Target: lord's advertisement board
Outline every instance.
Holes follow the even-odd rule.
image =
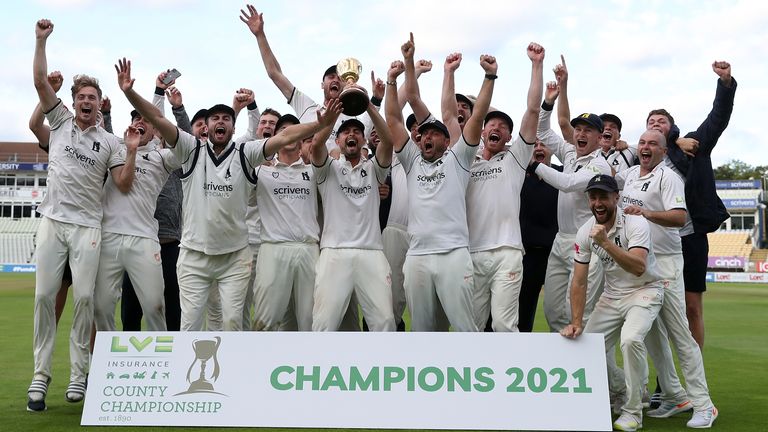
[[[586,334],[574,341],[555,334],[449,333],[343,333],[169,332],[99,332],[96,340],[81,425],[234,426],[325,428],[459,429],[488,430],[524,429],[533,430],[611,430],[603,335]]]

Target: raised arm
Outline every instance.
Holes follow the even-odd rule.
[[[409,39],[406,43],[401,46],[401,52],[404,58],[405,78],[404,86],[406,90],[407,100],[410,105],[419,124],[428,119],[431,114],[429,110],[421,99],[419,87],[416,76],[414,60],[415,48],[413,33],[411,31]]]
[[[520,135],[526,143],[535,143],[539,115],[543,89],[543,61],[545,57],[545,51],[543,47],[535,43],[530,43],[527,49],[527,54],[532,63],[531,78],[527,98],[527,107],[521,121],[520,131]]]
[[[36,22],[35,30],[36,42],[33,63],[33,73],[34,85],[39,97],[41,108],[44,112],[48,112],[58,103],[58,99],[54,90],[48,81],[47,72],[47,62],[46,47],[47,39],[53,31],[54,25],[50,20],[42,19]]]
[[[172,110],[178,128],[188,133],[192,134],[192,128],[189,117],[184,107],[182,94],[177,87],[173,86],[166,89],[166,95],[167,99],[171,105]]]
[[[178,137],[178,128],[164,117],[158,108],[138,94],[133,88],[135,80],[131,78],[131,62],[123,57],[115,67],[117,73],[118,85],[134,108],[141,114],[142,118],[151,123],[160,133],[164,140],[168,143],[170,147],[175,147]]]
[[[341,112],[342,108],[341,102],[337,99],[331,99],[325,110],[321,110],[317,111],[317,121],[315,122],[298,124],[287,127],[278,134],[268,139],[265,145],[264,153],[268,157],[272,156],[281,148],[301,140],[306,137],[314,134],[319,135],[318,133],[327,127],[332,128],[335,124],[336,120]],[[313,142],[313,155],[314,151],[315,142]],[[313,163],[316,161],[313,156]]]
[[[447,56],[444,65],[444,75],[442,88],[441,105],[442,120],[449,132],[451,144],[455,143],[461,135],[462,131],[458,119],[458,111],[455,93],[455,72],[461,64],[462,56],[460,53],[452,53]]]
[[[559,127],[560,127],[563,138],[568,142],[573,144],[573,134],[574,130],[570,123],[571,116],[567,94],[568,72],[564,57],[561,53],[561,64],[555,66],[554,71],[556,81],[560,90],[557,109]]]
[[[712,69],[719,77],[717,85],[716,95],[711,112],[698,128],[695,135],[699,142],[697,153],[702,153],[710,155],[719,138],[727,127],[729,123],[732,112],[736,87],[736,82],[731,75],[731,66],[728,62],[722,61],[715,61],[712,65]]]
[[[262,60],[269,77],[282,93],[286,99],[290,98],[293,92],[294,86],[291,82],[283,73],[280,65],[272,51],[264,32],[264,27],[263,14],[259,13],[253,5],[247,4],[247,11],[240,9],[241,14],[240,19],[245,23],[256,38]]]
[[[367,111],[372,121],[380,140],[375,157],[381,167],[387,167],[391,165],[393,144],[393,138],[387,123],[373,104],[369,102],[367,109]],[[391,88],[396,86],[387,86]]]
[[[424,73],[431,71],[432,67],[432,62],[427,60],[422,59],[415,63],[415,79],[418,80],[420,76]],[[408,96],[407,91],[405,85],[399,87],[397,96],[400,109],[402,111],[408,101]]]
[[[398,94],[396,82],[398,76],[404,72],[405,67],[403,61],[393,61],[387,73],[387,77],[385,98],[385,112],[388,128],[392,137],[394,150],[398,152],[402,150],[404,144],[408,141],[409,137],[404,124],[401,106],[398,100]]]
[[[102,128],[108,132],[113,134],[112,122],[111,111],[111,101],[108,96],[103,96],[100,108]]]
[[[469,144],[473,145],[479,142],[485,117],[488,112],[493,94],[494,85],[497,75],[498,64],[494,56],[486,55],[480,55],[480,64],[485,73],[482,84],[472,114],[465,124],[463,133],[465,141]],[[454,107],[457,107],[454,101]]]
[[[260,118],[260,113],[257,105],[255,101],[255,96],[252,90],[244,88],[240,88],[235,94],[233,98],[233,107],[236,117],[242,109],[247,107],[248,124],[246,133],[242,136],[236,139],[237,142],[242,142],[256,139],[256,130],[257,130]]]
[[[33,111],[29,121],[29,128],[38,140],[39,145],[42,149],[47,150],[49,143],[50,131],[50,127],[44,123],[45,116],[44,115],[40,103],[38,103]],[[48,75],[48,81],[56,94],[63,84],[63,77],[59,71],[54,71]]]
[[[326,110],[325,114],[329,116],[323,124],[319,131],[315,133],[311,146],[310,155],[311,163],[318,167],[323,166],[328,156],[328,151],[326,143],[332,132],[332,130],[341,112],[341,109],[337,99],[333,99],[329,104]],[[318,111],[318,119],[320,115],[320,111]]]

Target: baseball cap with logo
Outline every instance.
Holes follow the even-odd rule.
[[[578,124],[585,124],[592,127],[596,128],[599,132],[603,132],[604,128],[603,123],[600,117],[595,114],[591,113],[584,113],[571,120],[570,124],[574,127]]]
[[[195,113],[190,122],[190,124],[193,124],[198,120],[202,118],[204,121],[207,117],[207,109],[200,109]]]
[[[597,189],[609,192],[618,192],[619,190],[618,184],[613,176],[602,174],[598,174],[593,177],[589,182],[586,188],[585,192]]]
[[[361,132],[365,133],[365,127],[363,123],[359,120],[355,118],[350,118],[343,121],[339,126],[337,130],[337,135],[341,133],[344,130],[351,127],[358,127]]]
[[[439,131],[443,133],[446,137],[450,138],[449,132],[447,128],[443,123],[438,120],[434,119],[434,120],[421,124],[418,129],[418,133],[422,134],[428,129],[434,129]]]
[[[136,110],[135,109],[130,112],[131,120],[132,121],[133,121],[137,118],[138,118],[142,117],[140,113]]]
[[[227,105],[223,104],[216,104],[207,110],[205,117],[206,122],[211,115],[218,114],[226,114],[230,115],[234,125],[236,117],[234,109]]]
[[[409,115],[406,120],[406,128],[410,131],[412,128],[414,124],[416,124],[417,121],[415,115],[413,113]]]

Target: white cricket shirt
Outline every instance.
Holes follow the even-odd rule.
[[[467,222],[466,193],[470,175],[470,168],[477,151],[478,145],[468,145],[463,136],[435,162],[426,161],[415,143],[410,139],[397,155],[406,172],[409,198],[408,232],[410,236],[408,255],[421,255],[448,252],[455,249],[469,246],[469,236]]]
[[[322,167],[313,165],[318,189],[322,200],[324,220],[320,248],[351,248],[383,250],[380,227],[378,222],[380,201],[378,186],[384,183],[389,169],[381,166],[376,158],[370,159],[362,159],[354,168],[342,154],[339,160],[327,157]]]
[[[622,249],[628,251],[633,248],[642,248],[648,250],[645,273],[638,277],[626,271],[602,248],[592,241],[590,234],[592,227],[596,224],[595,217],[590,218],[579,230],[576,236],[574,248],[574,261],[584,264],[588,264],[593,254],[602,261],[605,274],[605,283],[603,295],[611,299],[620,299],[642,288],[658,288],[662,286],[661,279],[658,274],[649,224],[642,216],[624,215],[617,206],[615,225],[607,232],[607,237]]]
[[[678,175],[660,162],[652,171],[644,176],[640,176],[640,165],[634,167],[616,174],[616,180],[622,190],[619,204],[622,209],[633,205],[653,211],[665,211],[675,209],[686,210],[684,183]],[[680,228],[672,227],[665,227],[649,221],[654,248],[657,254],[682,254],[682,246],[679,232]]]
[[[520,203],[520,192],[525,180],[526,170],[533,153],[534,146],[526,144],[519,135],[512,144],[493,156],[488,160],[483,159],[479,153],[471,167],[471,174],[466,196],[467,204],[467,216],[470,245],[470,252],[486,251],[505,246],[523,250],[519,221]]]
[[[231,142],[217,158],[210,143],[206,141],[200,141],[188,133],[178,129],[179,136],[176,145],[172,150],[174,154],[182,163],[183,174],[181,176],[183,191],[183,226],[181,246],[210,255],[216,255],[230,253],[248,246],[248,233],[245,221],[246,209],[250,192],[255,182],[251,175],[255,168],[266,160],[264,152],[266,140],[249,141],[241,144]]]
[[[145,145],[137,150],[135,172],[135,178],[131,190],[127,193],[121,192],[117,187],[111,175],[107,179],[102,200],[103,206],[103,212],[102,231],[107,232],[148,238],[158,240],[158,222],[154,215],[159,194],[172,171],[178,169],[181,165],[169,149],[160,148],[159,140],[155,138]]]
[[[318,243],[319,239],[319,226],[317,216],[317,187],[314,173],[310,165],[305,165],[300,159],[289,165],[276,160],[272,166],[261,166],[256,169],[257,181],[256,191],[261,219],[261,241],[266,243],[291,242]]]
[[[41,214],[57,221],[95,228],[101,228],[103,212],[101,199],[105,177],[108,171],[125,163],[125,154],[118,138],[97,125],[81,130],[74,121],[74,115],[66,109],[60,99],[56,106],[45,114],[51,128],[49,142],[49,160],[47,193],[37,210]]]
[[[591,178],[598,174],[612,175],[610,167],[599,149],[586,155],[577,158],[575,146],[566,142],[550,128],[549,123],[552,111],[541,110],[538,131],[537,135],[541,140],[563,164],[563,171],[560,172],[544,164],[539,164],[536,170],[536,174],[550,185],[561,191],[558,196],[558,206],[557,210],[559,233],[575,235],[578,230],[591,216],[587,198],[584,192]]]

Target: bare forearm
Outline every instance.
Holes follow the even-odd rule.
[[[672,209],[674,210],[660,211],[656,211],[644,210],[643,215],[648,221],[664,227],[682,227],[686,221],[686,211],[681,209]]]
[[[55,106],[58,100],[54,91],[47,78],[46,39],[36,39],[35,50],[33,62],[33,77],[35,89],[37,91],[43,112],[47,112]]]
[[[115,183],[120,191],[127,194],[130,190],[135,177],[135,168],[136,150],[129,149],[126,153],[125,163],[116,174]]]
[[[581,327],[583,327],[583,317],[586,299],[586,284],[582,282],[581,283],[573,280],[571,284],[570,298],[571,306],[571,324]]]
[[[380,143],[377,150],[376,157],[377,160],[382,167],[388,167],[391,163],[393,143],[392,139],[392,135],[387,124],[372,104],[369,104],[367,110],[380,139]]]
[[[543,88],[543,64],[540,62],[534,62],[532,64],[531,79],[527,99],[527,108],[522,119],[520,129],[520,134],[526,142],[531,143],[535,142],[538,119],[542,100]]]
[[[318,166],[323,165],[328,156],[328,151],[326,145],[326,143],[332,131],[333,126],[326,126],[316,133],[313,139],[311,151],[311,161],[313,165]]]
[[[606,241],[600,245],[622,269],[636,276],[640,276],[645,273],[646,267],[646,258],[637,254],[625,250],[619,247],[611,241]]]

